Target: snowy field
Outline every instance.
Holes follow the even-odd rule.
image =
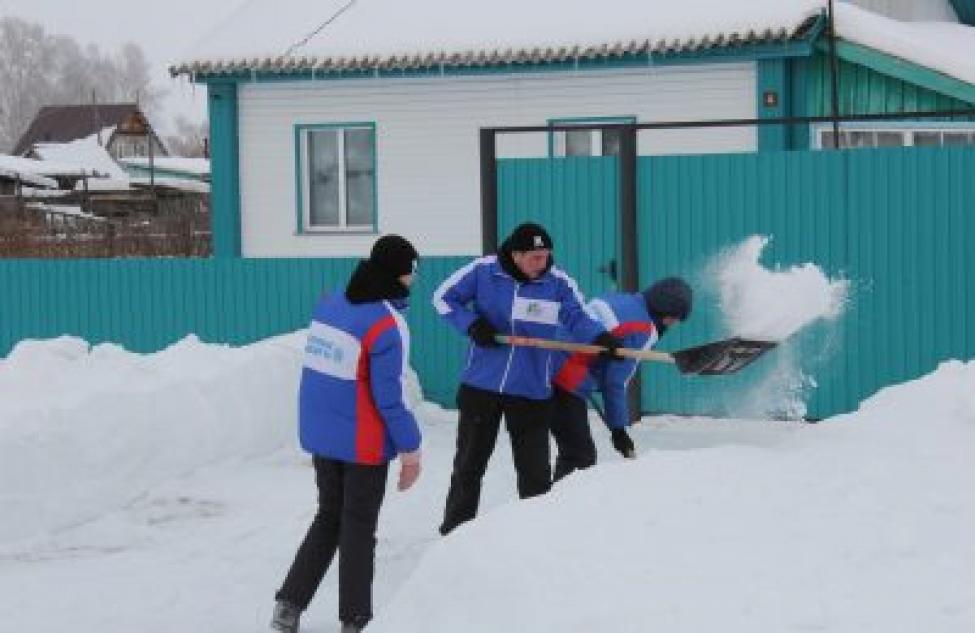
[[[508,439],[501,437],[487,477],[481,515],[444,539],[436,533],[448,484],[456,417],[412,394],[424,435],[424,471],[415,489],[399,494],[392,476],[379,527],[374,633],[527,631],[544,632],[638,631],[751,633],[975,631],[975,466],[975,362],[949,361],[924,379],[886,389],[862,404],[859,412],[816,423],[652,417],[632,428],[640,458],[623,462],[612,449],[606,431],[593,422],[601,463],[569,477],[544,497],[517,503]],[[157,354],[142,355],[70,338],[23,343],[0,362],[0,625],[1,631],[130,633],[263,631],[267,629],[274,593],[314,512],[315,490],[310,460],[295,447],[296,399],[302,331],[238,348],[201,343],[192,336]],[[752,306],[787,276],[796,293],[835,297],[838,286],[807,267],[775,272],[746,269],[763,247],[752,240],[722,286],[727,315],[748,287]],[[337,574],[331,571],[304,619],[304,632],[337,632]],[[835,316],[836,301],[825,300],[803,310],[817,318]],[[801,327],[807,319],[779,319],[773,327]]]

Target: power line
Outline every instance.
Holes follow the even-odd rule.
[[[283,56],[288,57],[296,49],[308,43],[311,39],[317,35],[326,27],[353,6],[357,0],[350,0],[347,4],[342,7],[335,13],[313,31],[302,39],[291,46],[284,52]]]

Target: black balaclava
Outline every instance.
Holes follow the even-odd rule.
[[[418,253],[409,241],[398,235],[386,235],[377,240],[371,251],[369,259],[360,261],[349,282],[345,293],[348,300],[353,304],[394,299],[403,299],[409,296],[409,289],[399,281],[399,277],[415,272],[418,259]]]

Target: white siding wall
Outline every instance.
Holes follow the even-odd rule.
[[[370,235],[296,235],[296,209],[294,124],[375,122],[377,133],[378,216],[380,233],[397,232],[416,242],[423,255],[477,254],[480,250],[479,127],[505,125],[544,125],[549,118],[635,116],[638,121],[652,121],[755,117],[755,64],[737,63],[573,73],[550,73],[409,79],[370,79],[253,83],[241,84],[239,92],[242,248],[243,256],[258,257],[364,255],[375,238]],[[748,128],[640,132],[639,154],[755,151],[756,130]],[[547,155],[547,135],[498,138],[498,154],[503,157]]]

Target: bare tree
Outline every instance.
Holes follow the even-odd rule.
[[[206,141],[208,133],[208,124],[205,120],[196,124],[180,114],[175,121],[176,133],[166,136],[165,142],[172,155],[197,158],[206,156]]]
[[[134,43],[128,41],[122,48],[116,56],[115,63],[117,81],[115,98],[138,102],[142,110],[148,115],[155,114],[166,91],[153,85],[150,78],[150,66],[141,47]]]
[[[4,86],[0,93],[0,146],[6,148],[11,146],[37,111],[39,103],[50,96],[52,87],[43,70],[51,65],[50,51],[45,42],[46,38],[42,28],[15,18],[2,18],[0,22],[0,86]]]
[[[0,151],[9,151],[42,106],[97,102],[137,101],[148,116],[157,110],[165,91],[151,84],[149,64],[141,48],[135,43],[126,43],[116,55],[105,54],[94,44],[82,48],[72,37],[47,34],[40,25],[12,17],[0,17],[0,131]]]

